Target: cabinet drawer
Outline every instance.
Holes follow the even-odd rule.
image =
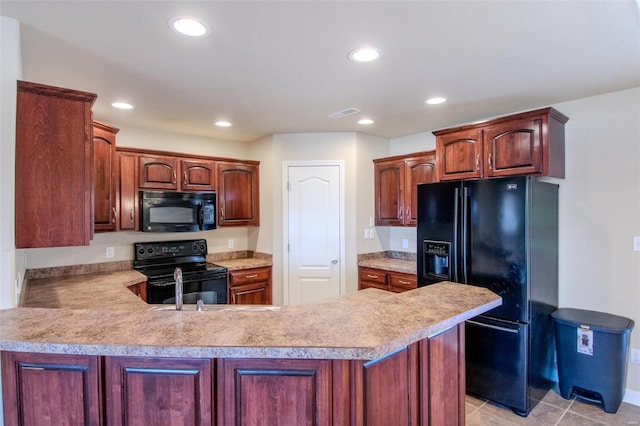
[[[396,288],[405,290],[416,289],[417,287],[417,275],[401,274],[389,273],[389,282],[390,286]]]
[[[256,282],[265,281],[269,281],[271,277],[271,268],[266,267],[264,268],[258,268],[243,270],[233,271],[229,271],[229,279],[230,285],[237,285]]]
[[[373,269],[364,268],[360,268],[359,277],[360,281],[365,281],[371,283],[375,283],[379,284],[386,285],[386,274],[384,271]]]

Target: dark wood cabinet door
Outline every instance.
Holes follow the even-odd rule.
[[[259,226],[259,186],[258,165],[247,163],[234,163],[220,162],[217,164],[218,212],[219,210],[218,222],[218,226]]]
[[[178,186],[177,182],[178,176],[178,161],[176,157],[160,156],[155,157],[142,155],[138,157],[139,159],[139,187],[142,189],[160,189],[177,190]]]
[[[485,173],[487,177],[521,174],[539,174],[543,172],[542,123],[542,118],[534,118],[511,121],[488,127],[484,130],[484,143]]]
[[[2,352],[2,372],[4,415],[5,424],[28,426],[85,425],[103,425],[101,417],[102,413],[101,375],[99,357],[93,356],[9,352]]]
[[[139,196],[137,180],[137,164],[138,160],[137,155],[119,151],[118,156],[119,180],[117,201],[118,199],[119,227],[120,230],[139,230],[138,219],[138,206]]]
[[[217,363],[218,379],[218,399],[217,424],[222,425],[294,425],[298,426],[311,425],[327,426],[331,424],[331,360],[263,359],[218,359]]]
[[[91,107],[96,98],[95,94],[19,81],[17,87],[15,181],[15,204],[16,248],[78,246],[89,245],[93,232],[92,199],[92,141],[93,125]]]
[[[465,363],[464,322],[457,326],[428,339],[419,342],[421,378],[420,383],[420,395],[430,395],[421,399],[421,424],[430,425],[465,425]]]
[[[214,403],[213,398],[213,361],[209,359],[201,359],[122,357],[105,357],[106,425],[193,425],[204,426],[213,424]]]
[[[436,137],[436,150],[438,154],[438,175],[439,180],[448,180],[478,178],[482,177],[484,164],[483,158],[482,139],[483,132],[479,129],[472,129],[441,135]]]
[[[374,180],[375,202],[375,224],[379,226],[398,226],[403,225],[404,207],[405,169],[404,161],[395,159],[387,161],[380,161],[374,160]]]
[[[436,160],[435,151],[430,154],[413,158],[406,159],[405,200],[405,212],[404,225],[417,226],[417,213],[418,209],[417,198],[417,184],[430,183],[437,181],[436,168]]]
[[[181,189],[189,191],[213,191],[215,188],[215,163],[212,161],[181,159],[180,162],[180,171],[182,180],[181,185]]]
[[[231,304],[254,305],[271,305],[271,287],[269,283],[265,282],[260,282],[258,283],[248,284],[229,288],[229,298]]]
[[[352,361],[352,382],[351,387],[353,406],[353,418],[351,424],[361,424],[369,426],[406,425],[417,425],[419,414],[417,409],[418,397],[418,352],[416,344],[403,349],[381,358],[369,361]]]
[[[95,232],[117,231],[116,194],[116,188],[118,179],[116,155],[116,135],[119,129],[112,127],[100,122],[94,121],[93,134],[93,179],[94,201],[94,228]]]

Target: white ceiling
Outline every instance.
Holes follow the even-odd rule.
[[[640,15],[636,1],[258,1],[194,2],[176,1],[1,1],[0,14],[21,21],[24,80],[98,93],[94,117],[115,126],[132,125],[233,141],[251,141],[273,133],[359,131],[387,138],[397,137],[604,93],[640,86]],[[212,28],[210,36],[190,40],[171,31],[167,25],[170,18],[185,15],[200,17]],[[347,59],[349,51],[366,44],[382,49],[383,55],[376,63],[354,64]],[[352,106],[364,111],[337,121],[327,115]],[[124,99],[136,106],[132,111],[114,110],[109,104]],[[450,100],[439,107],[425,105],[424,100],[437,94]],[[230,128],[215,128],[213,121],[223,118],[234,123]],[[355,121],[366,116],[377,122],[364,128]]]

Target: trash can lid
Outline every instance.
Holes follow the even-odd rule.
[[[631,331],[634,326],[634,321],[628,318],[596,311],[568,308],[561,308],[551,314],[554,321],[568,325],[579,327],[589,328],[596,331],[620,334]]]

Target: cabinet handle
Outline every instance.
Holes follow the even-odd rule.
[[[476,171],[479,170],[480,164],[480,157],[479,153],[476,157]]]
[[[177,178],[177,174],[175,170],[173,172],[173,184],[176,184]]]
[[[114,206],[112,209],[113,216],[112,217],[112,223],[116,224],[116,209]]]
[[[254,274],[252,275],[247,275],[246,274],[245,279],[249,279],[258,277],[258,274]]]
[[[221,207],[221,218],[223,221],[225,217],[224,212],[224,207]]]
[[[401,207],[399,207],[397,218],[397,219],[401,220],[402,218],[403,212],[403,208]]]
[[[408,282],[402,280],[398,280],[398,283],[405,285],[409,285],[412,283]]]
[[[367,274],[367,278],[377,279],[380,278],[376,275],[373,275]]]
[[[130,218],[132,224],[134,221],[134,210],[133,207],[130,211]]]
[[[407,221],[411,219],[410,211],[411,213],[410,207],[407,207],[406,210],[406,214],[405,218]]]
[[[493,169],[492,164],[492,154],[490,153],[488,157],[488,164],[489,170],[492,170]]]
[[[184,181],[184,185],[187,185],[188,184],[187,173],[185,170],[183,174]]]

